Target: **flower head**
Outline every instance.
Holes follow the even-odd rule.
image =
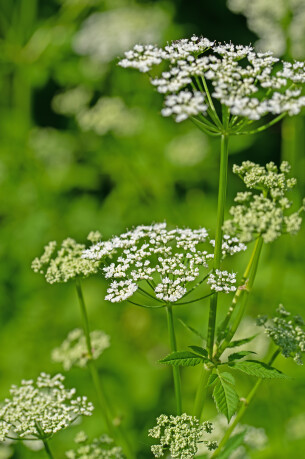
[[[276,315],[269,320],[267,316],[259,316],[257,320],[257,326],[265,326],[265,332],[281,350],[283,356],[287,358],[292,357],[298,365],[302,365],[302,355],[305,351],[305,323],[301,316],[297,315],[293,315],[289,312],[280,304],[276,311]]]
[[[235,13],[242,13],[247,19],[249,28],[257,34],[259,38],[257,44],[257,48],[261,50],[271,50],[278,55],[284,55],[289,49],[294,57],[304,58],[304,48],[303,46],[305,34],[305,5],[303,0],[279,0],[275,3],[270,1],[262,0],[228,0],[228,7]]]
[[[189,416],[185,413],[179,416],[170,416],[162,415],[157,418],[157,424],[154,428],[150,429],[148,435],[159,440],[159,444],[151,446],[151,450],[155,458],[165,456],[166,451],[169,451],[172,458],[187,459],[192,459],[198,450],[198,444],[202,442],[206,445],[209,450],[217,449],[217,443],[203,440],[201,438],[204,433],[210,434],[214,428],[210,422],[204,422],[202,425],[196,417]]]
[[[188,228],[168,230],[165,223],[148,226],[139,226],[132,230],[115,237],[108,241],[100,242],[84,252],[84,257],[95,260],[108,256],[110,262],[103,269],[106,278],[113,279],[107,291],[106,299],[112,302],[118,302],[128,299],[136,292],[143,294],[143,287],[146,283],[151,290],[144,293],[148,297],[156,297],[157,301],[175,303],[187,294],[190,283],[200,279],[204,270],[210,270],[209,265],[213,255],[212,247],[216,241],[210,240],[207,230],[203,228],[193,230]],[[240,243],[238,239],[226,236],[223,245],[223,256],[230,255],[246,249],[245,245]]]
[[[84,431],[80,431],[75,438],[75,442],[79,445],[77,449],[68,451],[65,454],[68,459],[125,459],[121,447],[117,447],[113,445],[113,440],[106,435],[104,435],[99,438],[95,439],[91,442],[88,441],[88,438]]]
[[[286,161],[282,162],[279,169],[273,162],[268,163],[265,167],[260,166],[250,161],[244,161],[241,166],[234,165],[233,170],[244,182],[247,188],[253,190],[257,190],[259,194],[249,191],[237,193],[235,200],[236,205],[231,207],[230,212],[232,218],[226,221],[223,227],[226,232],[231,235],[237,235],[241,241],[248,242],[254,239],[258,236],[262,236],[263,240],[267,243],[273,241],[283,234],[295,234],[299,231],[302,221],[300,214],[305,209],[305,204],[296,212],[287,215],[287,211],[293,203],[286,196],[287,192],[294,187],[296,183],[296,179],[288,177],[290,166]]]
[[[92,347],[92,356],[89,356],[87,349],[86,340],[84,333],[81,329],[75,329],[69,333],[67,337],[60,346],[52,351],[52,359],[53,361],[62,363],[64,370],[68,371],[74,366],[82,367],[86,366],[90,358],[97,359],[103,352],[106,349],[110,346],[110,340],[109,336],[100,330],[91,331],[90,336]]]
[[[85,397],[75,397],[75,389],[66,389],[63,383],[64,375],[58,374],[53,377],[42,372],[36,381],[30,380],[23,380],[20,386],[12,386],[10,390],[11,397],[4,400],[0,409],[0,441],[4,441],[7,436],[13,436],[17,439],[38,439],[50,437],[57,432],[66,428],[81,416],[89,416],[92,414],[93,406]]]
[[[205,38],[194,36],[189,39],[177,40],[162,48],[151,45],[136,45],[132,50],[125,52],[125,58],[118,63],[123,67],[131,67],[143,72],[149,72],[163,62],[162,70],[157,76],[151,77],[151,83],[161,93],[165,95],[165,107],[162,111],[163,116],[173,115],[178,122],[190,117],[195,118],[207,128],[211,128],[211,124],[207,124],[202,117],[208,115],[208,104],[214,113],[211,117],[212,125],[212,132],[215,132],[215,111],[214,104],[226,106],[232,116],[246,118],[253,121],[258,120],[268,114],[276,115],[285,114],[294,115],[298,113],[305,104],[305,98],[302,94],[302,89],[305,82],[305,63],[296,61],[292,63],[281,61],[270,53],[256,53],[252,47],[239,45],[215,43]],[[232,133],[241,133],[241,126],[236,119],[231,119],[230,128]],[[213,105],[209,99],[210,93],[214,101]]]
[[[45,247],[43,255],[39,258],[35,258],[32,263],[32,268],[34,272],[43,274],[47,282],[51,284],[65,282],[78,277],[86,277],[97,272],[100,263],[97,261],[92,263],[82,257],[83,252],[86,247],[84,244],[80,244],[71,238],[67,238],[62,243],[60,249],[56,252],[57,243],[54,241],[49,242]],[[91,232],[88,237],[88,240],[92,242],[97,242],[101,237],[100,232]]]

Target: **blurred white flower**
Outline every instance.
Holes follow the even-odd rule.
[[[209,148],[209,146],[205,135],[197,130],[192,130],[186,134],[176,137],[168,144],[166,148],[165,153],[168,159],[173,163],[179,166],[187,166],[191,167],[201,162],[204,158]]]
[[[74,38],[74,48],[77,53],[83,55],[89,55],[93,58],[101,62],[105,63],[109,62],[118,56],[124,51],[134,45],[139,41],[144,43],[155,42],[159,42],[162,37],[164,31],[169,24],[170,20],[169,14],[158,6],[152,5],[135,5],[124,8],[117,8],[106,12],[95,13],[85,20],[81,28]]]

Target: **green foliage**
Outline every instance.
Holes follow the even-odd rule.
[[[262,362],[254,360],[248,360],[241,362],[234,362],[230,363],[231,367],[249,375],[254,376],[265,379],[287,379],[287,376],[280,371]]]
[[[206,356],[203,356],[197,353],[186,351],[179,351],[169,354],[168,356],[158,362],[162,363],[175,366],[195,366],[208,360]]]
[[[235,389],[235,380],[231,373],[225,372],[221,373],[218,373],[218,379],[214,388],[213,392],[213,396],[217,409],[220,413],[224,414],[229,422],[232,417],[235,413],[238,407],[239,403],[239,397]]]

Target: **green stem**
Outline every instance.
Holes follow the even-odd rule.
[[[179,367],[173,366],[173,375],[175,392],[176,402],[177,415],[182,414],[182,404],[181,389],[180,372]],[[173,352],[177,351],[177,346],[175,333],[173,315],[172,306],[168,305],[166,309],[167,311],[167,316],[168,328],[170,347],[171,351]]]
[[[248,280],[251,269],[254,263],[258,261],[257,258],[257,253],[260,249],[259,239],[257,239],[254,246],[250,259],[242,277],[241,284],[235,293],[231,305],[223,322],[219,328],[219,335],[220,337],[224,335],[226,331],[228,325],[231,319],[232,315],[235,310],[236,305],[238,301],[248,287]]]
[[[48,443],[46,439],[41,440],[43,441],[44,447],[47,454],[50,459],[54,459],[54,457],[51,451]]]
[[[282,119],[288,114],[285,112],[275,118],[268,123],[256,129],[250,131],[232,132],[232,135],[246,135],[255,134],[263,131],[267,129],[278,122]]]
[[[194,416],[201,421],[201,419],[203,411],[204,404],[206,399],[207,391],[207,384],[210,376],[212,372],[212,369],[206,369],[203,365],[201,372],[199,384],[198,389],[196,395],[193,412]]]
[[[229,439],[232,433],[244,414],[259,388],[263,380],[262,378],[258,379],[246,398],[243,402],[243,404],[239,410],[233,422],[229,427],[221,441],[217,449],[212,456],[212,458],[216,458],[219,454]],[[280,353],[279,347],[273,354],[271,358],[268,362],[268,365],[272,365],[272,364]]]
[[[253,254],[253,258],[251,262],[251,267],[249,276],[248,280],[244,286],[244,288],[240,291],[239,295],[241,299],[241,304],[234,321],[226,335],[222,343],[216,353],[215,358],[218,359],[227,347],[234,335],[239,325],[244,314],[248,299],[253,286],[257,271],[260,256],[263,244],[263,240],[261,236],[257,239]]]
[[[104,390],[99,377],[95,362],[93,358],[89,324],[88,317],[80,280],[76,278],[76,289],[81,311],[83,323],[83,327],[85,335],[88,355],[89,356],[88,367],[96,392],[99,403],[110,435],[112,435],[114,439],[118,439],[124,448],[127,458],[132,459],[133,455],[131,451],[129,443],[124,434],[120,425],[115,427],[113,423],[114,416],[113,416],[111,408]]]
[[[214,257],[213,270],[219,269],[222,255],[222,239],[223,233],[222,229],[224,218],[224,211],[226,198],[227,176],[228,150],[228,142],[229,138],[227,134],[222,134],[221,139],[220,173],[219,178],[218,203],[217,218],[215,241]],[[213,353],[215,330],[216,324],[217,302],[217,292],[211,296],[210,304],[209,319],[207,341],[207,346],[210,358],[212,357]]]

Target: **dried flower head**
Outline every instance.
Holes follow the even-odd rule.
[[[83,330],[79,329],[75,329],[69,333],[67,337],[60,346],[52,351],[52,359],[53,361],[62,363],[64,370],[68,371],[74,366],[82,367],[86,366],[90,358],[97,359],[103,352],[106,349],[110,346],[110,340],[109,336],[100,330],[91,331],[90,336],[92,347],[92,356],[89,356],[87,349],[86,340]]]
[[[168,451],[172,458],[187,459],[193,459],[198,450],[198,443],[204,443],[210,451],[217,448],[217,443],[204,440],[201,438],[204,433],[210,434],[214,428],[210,422],[204,422],[202,425],[196,417],[189,416],[185,413],[179,416],[172,416],[160,415],[157,419],[157,425],[153,428],[149,430],[148,435],[160,441],[158,445],[153,445],[151,448],[154,457],[163,457]]]
[[[226,232],[231,235],[236,235],[244,242],[248,242],[254,239],[258,236],[262,236],[264,242],[268,243],[273,241],[283,234],[295,234],[299,231],[302,221],[300,214],[305,209],[304,205],[296,212],[286,215],[292,203],[286,196],[287,192],[294,187],[296,183],[296,179],[288,177],[290,166],[286,161],[282,162],[279,169],[273,162],[268,163],[265,167],[260,166],[250,161],[244,161],[241,166],[234,165],[233,170],[244,182],[247,188],[259,191],[261,194],[255,194],[251,191],[237,193],[235,200],[236,205],[231,207],[230,212],[232,218],[226,221],[223,227]]]
[[[241,134],[245,126],[245,133],[249,126],[239,122],[239,117],[246,118],[253,121],[258,120],[268,114],[277,115],[285,114],[294,115],[298,113],[305,104],[305,98],[302,94],[305,78],[305,62],[287,62],[281,61],[270,53],[257,53],[249,46],[215,43],[203,37],[192,36],[191,39],[185,39],[174,41],[163,48],[159,48],[152,45],[136,45],[132,50],[125,52],[125,57],[118,64],[126,68],[131,67],[143,72],[149,72],[163,62],[162,71],[157,77],[151,77],[151,84],[156,87],[159,92],[165,95],[165,108],[161,111],[164,116],[174,115],[177,122],[192,117],[201,122],[200,126],[210,133],[219,132],[219,126],[215,120],[215,108],[220,113],[220,105],[225,106],[233,117],[228,125],[231,133]],[[210,122],[204,120],[206,116],[210,116]],[[214,101],[214,105],[210,99],[210,93]],[[208,112],[208,105],[213,113]]]
[[[80,446],[75,450],[71,450],[66,452],[65,454],[68,459],[125,459],[121,447],[115,447],[112,439],[106,435],[104,435],[99,438],[95,439],[89,443],[88,436],[82,431],[77,434],[74,441]]]
[[[265,326],[265,332],[281,350],[283,356],[287,358],[292,357],[297,364],[302,365],[302,355],[305,351],[305,323],[300,315],[293,315],[289,312],[280,304],[276,311],[276,315],[268,321],[268,316],[259,316],[257,320],[257,326]]]
[[[45,247],[43,255],[39,258],[35,258],[32,263],[32,268],[34,272],[43,274],[47,282],[51,284],[56,283],[67,282],[78,277],[87,277],[97,272],[100,263],[96,261],[92,263],[82,257],[83,252],[86,247],[84,244],[77,243],[73,238],[67,238],[62,243],[60,249],[56,252],[57,243],[54,241],[49,242]],[[101,238],[100,232],[91,232],[88,237],[88,241],[95,242]]]
[[[305,5],[303,0],[279,0],[275,2],[263,0],[228,0],[228,7],[235,13],[241,13],[246,17],[249,28],[257,34],[259,38],[256,44],[258,50],[271,50],[278,55],[283,55],[290,52],[293,57],[304,58],[305,20]]]
[[[89,259],[98,260],[107,256],[110,263],[103,269],[106,278],[112,279],[105,299],[115,303],[128,299],[136,292],[155,299],[162,303],[175,303],[186,295],[189,291],[188,286],[198,279],[200,285],[208,276],[204,276],[204,270],[209,270],[209,263],[213,257],[212,247],[216,242],[210,239],[207,231],[204,227],[197,230],[176,228],[172,230],[167,229],[166,224],[162,223],[149,226],[139,226],[132,230],[115,237],[108,241],[98,243],[85,251],[83,256]],[[246,249],[245,245],[240,243],[238,239],[226,236],[223,245],[223,256],[230,255]],[[147,285],[150,291],[146,292],[143,287]]]
[[[17,439],[41,439],[48,438],[57,432],[68,427],[77,419],[81,416],[91,416],[93,409],[93,405],[87,401],[87,397],[74,397],[76,389],[66,389],[63,383],[64,375],[58,374],[53,377],[42,372],[36,381],[30,380],[23,380],[20,386],[12,386],[10,390],[11,397],[4,400],[0,409],[0,441],[4,441],[7,436]]]

